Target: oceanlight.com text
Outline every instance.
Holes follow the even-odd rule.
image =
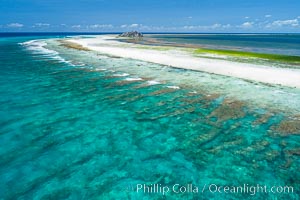
[[[137,193],[153,194],[157,194],[166,195],[171,193],[175,194],[192,193],[201,193],[224,194],[247,194],[252,196],[259,193],[280,194],[287,194],[294,193],[294,187],[290,186],[285,186],[275,185],[271,186],[263,185],[258,184],[254,185],[245,184],[237,186],[230,186],[214,184],[205,184],[201,186],[193,184],[176,184],[172,185],[154,184],[137,184],[133,186],[129,189]]]

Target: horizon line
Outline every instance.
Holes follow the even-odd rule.
[[[300,32],[147,32],[137,31],[143,34],[300,34]],[[50,33],[54,34],[56,33],[75,34],[82,34],[80,33],[89,34],[120,34],[126,32],[132,32],[130,31],[124,31],[108,32],[102,31],[104,32],[94,32],[68,31],[13,31],[1,32],[0,30],[0,34],[17,34],[17,33],[21,34],[40,33],[40,34],[45,33]]]

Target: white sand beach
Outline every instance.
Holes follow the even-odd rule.
[[[72,38],[67,41],[79,44],[87,48],[101,53],[119,57],[140,60],[165,65],[173,67],[194,70],[233,77],[270,84],[276,84],[291,87],[300,88],[300,69],[281,68],[256,64],[246,63],[242,63],[225,60],[197,57],[186,51],[181,50],[181,48],[177,48],[161,51],[163,50],[147,49],[145,45],[133,44],[115,41],[115,36],[109,36],[98,36],[94,38]]]

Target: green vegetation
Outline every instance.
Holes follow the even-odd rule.
[[[269,54],[261,53],[249,52],[237,51],[233,50],[205,49],[198,49],[194,52],[198,54],[203,54],[207,53],[212,54],[227,56],[239,57],[246,58],[257,58],[264,59],[281,62],[285,62],[289,63],[300,64],[300,56],[279,55],[275,54]]]

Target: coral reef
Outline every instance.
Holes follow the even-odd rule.
[[[59,45],[67,48],[70,48],[83,51],[89,51],[91,50],[87,48],[82,46],[82,45],[75,43],[64,40],[60,40],[58,41],[62,44]]]
[[[270,113],[266,113],[268,114],[264,114],[262,115],[258,118],[251,124],[255,125],[260,125],[265,124],[269,121],[268,120],[274,115]]]
[[[277,131],[283,136],[286,136],[291,134],[295,134],[299,135],[300,133],[300,120],[298,119],[294,120],[284,120],[274,129]]]
[[[244,103],[240,101],[236,101],[227,99],[225,99],[222,104],[209,115],[209,117],[217,117],[219,122],[224,121],[231,119],[235,119],[244,117],[245,116],[245,112],[243,111]]]

